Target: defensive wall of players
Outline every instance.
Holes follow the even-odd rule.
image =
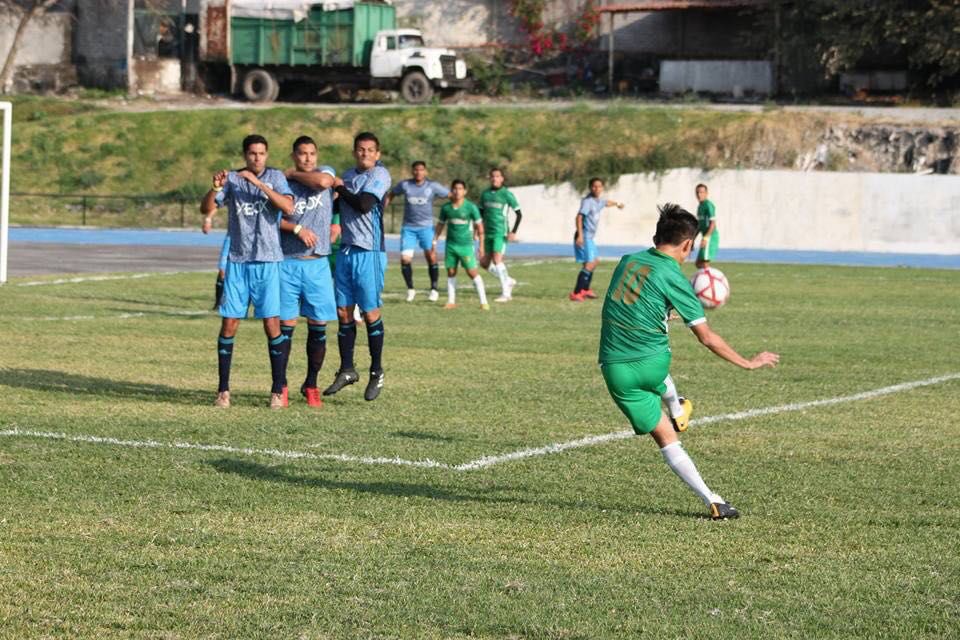
[[[625,210],[607,209],[596,237],[598,245],[648,245],[658,217],[654,203],[675,202],[696,211],[695,184],[708,183],[711,199],[715,204],[724,248],[951,254],[960,253],[960,176],[897,174],[744,170],[717,170],[679,169],[660,174],[635,174],[622,176],[617,183],[608,185],[607,196],[626,203]],[[554,185],[510,186],[522,205],[524,216],[520,237],[525,242],[573,243],[574,219],[583,195],[570,184]]]

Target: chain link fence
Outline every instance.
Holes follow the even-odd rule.
[[[29,226],[76,226],[138,228],[200,228],[203,217],[199,210],[200,197],[188,197],[152,195],[116,195],[69,193],[12,192],[10,196],[11,223]],[[386,233],[399,233],[403,215],[403,201],[393,201],[384,213],[384,227]],[[217,227],[225,226],[225,210],[218,214]]]

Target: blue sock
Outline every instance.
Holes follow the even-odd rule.
[[[218,365],[219,381],[218,392],[229,391],[229,381],[232,359],[235,337],[228,338],[221,335],[218,338]]]
[[[382,372],[382,354],[384,339],[384,330],[383,319],[380,318],[374,322],[367,324],[368,343],[371,359],[370,371],[376,373]]]
[[[341,323],[338,329],[338,345],[340,356],[340,371],[354,369],[354,348],[356,337],[356,327],[354,321],[345,324]]]

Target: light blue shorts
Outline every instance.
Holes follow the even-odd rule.
[[[225,272],[226,270],[230,248],[230,239],[229,235],[226,235],[222,246],[219,258],[218,265],[218,270]]]
[[[585,238],[584,243],[582,247],[576,245],[574,241],[574,246],[575,260],[579,263],[585,263],[592,262],[597,259],[597,250],[595,241],[591,238]]]
[[[252,302],[254,309],[255,318],[267,318],[280,316],[280,290],[279,277],[280,267],[278,262],[252,262],[242,263],[228,262],[225,274],[223,301],[219,309],[221,316],[227,318],[247,318],[248,308]]]
[[[434,227],[422,227],[402,226],[401,231],[401,253],[411,253],[415,251],[417,247],[425,251],[432,249],[432,242],[434,235]]]
[[[381,296],[387,265],[387,252],[366,250],[350,245],[343,245],[337,257],[335,272],[335,298],[337,307],[349,307],[355,304],[359,306],[362,312],[368,312],[379,308],[383,305]]]
[[[327,256],[320,256],[316,258],[302,259],[287,257],[280,265],[280,320],[292,320],[302,316],[315,321],[331,321],[337,318],[332,280]]]

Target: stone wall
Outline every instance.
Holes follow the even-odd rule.
[[[108,89],[129,89],[134,83],[133,72],[129,64],[132,54],[133,0],[85,0],[77,4],[74,46],[74,52],[79,80],[84,86]]]

